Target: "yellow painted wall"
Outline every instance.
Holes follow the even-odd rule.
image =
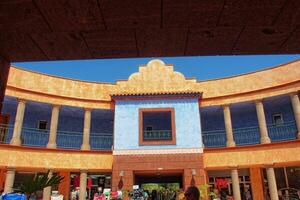
[[[203,92],[203,98],[201,101],[201,106],[218,105],[253,100],[283,94],[300,90],[300,60],[269,69],[234,77],[199,82],[195,79],[186,79],[183,74],[173,71],[173,66],[164,64],[161,60],[152,60],[145,66],[140,66],[139,72],[132,74],[126,81],[117,81],[116,84],[88,82],[69,79],[46,75],[12,67],[9,74],[6,95],[36,101],[54,104],[66,105],[82,107],[99,108],[110,109],[112,106],[110,94],[133,93],[158,92],[193,91],[199,92]]]
[[[21,147],[17,147],[6,145],[0,145],[0,166],[5,167],[31,168],[34,168],[71,170],[88,169],[89,171],[96,170],[106,170],[110,171],[112,168],[112,153],[104,153],[98,152],[98,153],[86,151],[79,151],[57,150],[37,149],[33,148]]]

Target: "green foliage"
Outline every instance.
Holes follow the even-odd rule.
[[[170,200],[174,199],[174,198],[176,194],[176,193],[173,189],[169,188],[164,188],[159,191],[161,196],[161,199],[166,200]]]
[[[211,186],[207,184],[204,184],[199,186],[200,195],[200,199],[203,200],[207,199],[207,197],[209,197],[216,198],[217,196],[214,192],[210,192],[209,189]]]
[[[64,178],[65,177],[60,176],[57,174],[53,174],[53,176],[49,178],[48,176],[49,176],[50,171],[48,171],[48,172],[39,176],[35,176],[32,180],[32,178],[30,178],[24,181],[24,184],[22,184],[21,189],[21,193],[22,193],[26,194],[28,199],[30,198],[31,194],[44,189],[45,187],[57,185],[57,184],[61,183]]]

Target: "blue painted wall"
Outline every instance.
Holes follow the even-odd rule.
[[[34,128],[38,128],[38,120],[47,120],[47,129],[50,129],[51,114],[52,110],[52,105],[48,104],[27,101],[26,105],[23,123],[23,127]],[[76,107],[62,106],[60,110],[58,125],[58,131],[68,131],[81,132],[83,131],[84,115],[84,109]],[[113,125],[114,115],[112,110],[92,110],[91,133],[113,133]],[[10,119],[9,124],[14,125],[15,118],[17,107],[17,100],[13,97],[5,96],[2,113],[10,115]]]
[[[180,100],[146,100],[138,101],[134,100],[126,101],[116,101],[115,112],[114,148],[117,150],[126,149],[150,149],[173,148],[198,148],[202,146],[201,130],[200,119],[199,107],[197,99],[184,99]],[[139,120],[138,116],[139,112],[139,108],[174,108],[175,112],[176,141],[176,145],[151,145],[139,146],[138,140],[139,138]]]

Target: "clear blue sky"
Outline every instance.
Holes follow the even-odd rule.
[[[205,80],[230,76],[255,71],[284,63],[298,59],[300,59],[300,54],[295,55],[274,55],[252,56],[212,56],[190,57],[176,57],[158,58],[169,64],[173,64],[175,71],[178,71],[182,73],[187,77],[194,77],[200,80]],[[113,59],[91,60],[56,61],[46,62],[26,62],[12,63],[16,66],[48,74],[82,80],[102,82],[115,82],[116,80],[127,79],[129,75],[137,71],[138,71],[138,65],[145,64],[153,58],[136,58],[132,59]]]

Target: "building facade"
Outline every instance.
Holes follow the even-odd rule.
[[[147,65],[139,67],[139,72],[133,74],[126,80],[118,81],[114,84],[85,82],[46,75],[11,67],[1,118],[0,173],[0,186],[8,193],[19,186],[23,177],[49,170],[66,178],[56,189],[69,200],[71,190],[78,186],[80,190],[80,200],[85,199],[85,190],[89,189],[89,197],[100,188],[110,188],[115,191],[122,188],[131,189],[135,184],[141,187],[148,183],[175,183],[182,189],[192,185],[210,184],[215,187],[224,180],[227,186],[223,190],[237,200],[242,199],[268,199],[277,200],[288,193],[300,191],[300,105],[299,101],[300,79],[300,60],[261,71],[227,78],[205,81],[198,81],[173,70],[173,66],[167,65],[159,60],[152,60]],[[45,188],[43,198],[49,200],[50,188]],[[81,181],[77,186],[76,178]]]

